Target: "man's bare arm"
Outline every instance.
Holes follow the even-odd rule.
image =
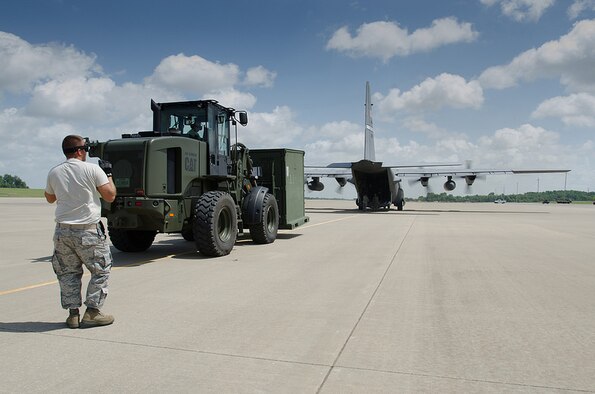
[[[97,189],[101,196],[103,200],[107,201],[108,202],[112,202],[115,200],[116,194],[116,188],[111,177],[107,177],[109,182],[105,184],[98,187],[97,188]]]
[[[54,203],[57,199],[56,195],[47,193],[48,192],[44,192],[45,197],[48,203]]]

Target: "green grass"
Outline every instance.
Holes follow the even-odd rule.
[[[44,197],[44,189],[33,189],[11,188],[0,188],[0,197],[40,197],[40,198]]]

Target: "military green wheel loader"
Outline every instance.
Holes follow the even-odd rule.
[[[254,243],[265,244],[274,242],[279,228],[294,228],[308,221],[304,211],[303,168],[303,151],[287,149],[256,150],[257,161],[253,161],[249,150],[241,143],[232,143],[230,133],[233,127],[237,141],[237,123],[247,125],[247,113],[222,106],[215,100],[157,103],[151,100],[153,115],[153,130],[121,135],[120,139],[90,143],[90,155],[112,163],[113,180],[117,189],[117,199],[111,203],[102,202],[102,216],[107,218],[109,238],[117,249],[127,252],[139,252],[151,247],[157,233],[181,233],[185,240],[194,241],[199,252],[208,256],[221,256],[230,254],[238,234],[248,229]]]

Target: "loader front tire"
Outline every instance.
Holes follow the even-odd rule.
[[[231,196],[227,193],[219,191],[212,191],[202,194],[195,206],[193,227],[195,244],[198,250],[201,254],[208,256],[219,257],[229,254],[233,248],[237,237],[237,215],[234,201]]]

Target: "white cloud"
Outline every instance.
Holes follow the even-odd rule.
[[[52,80],[46,83],[37,85],[33,89],[29,103],[25,108],[27,116],[44,118],[60,122],[67,122],[77,127],[83,127],[87,130],[92,129],[108,128],[115,125],[129,129],[139,128],[145,130],[151,127],[151,113],[149,107],[150,99],[153,98],[157,101],[164,101],[181,100],[182,96],[151,86],[128,83],[119,86],[112,80],[108,78],[87,78],[79,77],[60,81]]]
[[[46,122],[39,118],[25,115],[22,110],[12,107],[0,111],[0,136],[3,142],[3,149],[0,158],[0,174],[16,174],[21,178],[31,187],[45,187],[45,178],[49,169],[62,161],[64,157],[59,148],[63,137],[69,134],[78,134],[76,129],[70,124],[59,122]]]
[[[492,136],[485,136],[480,138],[479,143],[479,148],[482,153],[483,160],[493,165],[503,168],[547,166],[552,164],[556,164],[557,154],[559,151],[559,134],[530,124],[524,124],[517,128],[505,128],[497,130]]]
[[[581,13],[590,10],[595,12],[595,0],[575,0],[573,4],[568,8],[567,12],[570,19],[575,19],[579,17]]]
[[[477,81],[467,81],[461,76],[444,73],[434,78],[428,78],[408,91],[402,93],[397,89],[393,89],[385,96],[378,94],[374,95],[379,115],[382,118],[389,118],[393,116],[395,111],[402,110],[414,111],[435,110],[445,107],[458,108],[471,108],[475,109],[480,108],[484,100],[483,91],[480,85]]]
[[[579,93],[563,97],[557,97],[549,99],[540,104],[537,109],[533,112],[532,116],[537,118],[554,117],[560,118],[565,124],[574,126],[585,127],[595,127],[595,96],[587,93]]]
[[[306,153],[305,162],[314,165],[325,165],[334,162],[341,162],[356,161],[363,158],[363,137],[362,132],[352,132],[341,136],[325,139],[320,139],[306,144],[304,149]],[[376,144],[380,143],[376,140]]]
[[[414,132],[418,133],[422,133],[433,139],[439,139],[443,138],[448,135],[448,132],[434,123],[428,122],[424,119],[420,117],[409,117],[403,120],[403,126]]]
[[[476,141],[463,136],[445,136],[431,144],[422,144],[411,142],[403,144],[391,139],[382,141],[381,148],[377,154],[377,158],[387,163],[454,162],[464,163],[470,159],[473,168],[514,169],[534,169],[543,168],[572,169],[573,185],[590,185],[593,173],[589,164],[580,163],[581,159],[577,157],[577,152],[581,152],[580,157],[592,157],[595,153],[594,144],[582,144],[584,146],[560,145],[558,133],[528,124],[524,124],[516,128],[505,128],[496,130],[493,134],[481,137]],[[533,187],[537,178],[541,179],[541,190],[560,190],[564,184],[564,174],[535,174],[524,176],[488,176],[486,181],[475,182],[472,193],[486,194],[493,191],[497,185],[502,193],[502,185],[508,183],[507,193],[514,193],[515,186],[521,185],[520,192],[535,191]],[[408,197],[427,192],[416,184],[403,183]],[[433,192],[442,192],[443,176],[430,180]],[[458,185],[455,194],[465,194],[464,182],[457,180]]]
[[[180,54],[163,59],[155,69],[153,74],[145,80],[145,85],[149,87],[177,91],[194,98],[199,97],[206,99],[216,99],[226,106],[241,109],[250,109],[256,104],[256,97],[250,93],[240,91],[235,88],[239,81],[241,71],[239,67],[233,63],[223,64],[212,62],[197,55],[189,56]],[[249,69],[246,73],[246,77],[243,83],[249,86],[262,86],[267,87],[272,86],[276,74],[261,66],[257,66]]]
[[[85,77],[95,73],[100,73],[101,69],[95,62],[95,55],[87,55],[73,47],[56,44],[33,45],[12,34],[0,31],[0,79],[0,91],[19,92],[28,91],[34,84],[51,80],[58,80]]]
[[[593,70],[595,63],[595,20],[585,20],[576,23],[571,31],[556,41],[550,41],[535,49],[531,49],[517,56],[507,65],[491,67],[487,69],[480,75],[479,80],[484,88],[491,88],[502,89],[516,85],[520,81],[530,81],[537,78],[554,77],[559,77],[562,84],[566,85],[571,91],[595,91],[595,74]]]
[[[311,129],[308,132],[309,135],[319,138],[324,137],[328,137],[333,138],[351,134],[355,134],[360,133],[363,141],[363,132],[364,128],[362,124],[357,124],[352,122],[346,121],[334,121],[332,122],[326,123],[320,127]]]
[[[305,146],[306,155],[305,159],[306,163],[320,165],[332,162],[341,162],[358,160],[363,157],[363,144],[364,140],[363,133],[364,128],[362,124],[358,124],[346,121],[334,121],[323,124],[321,127],[312,127],[308,129],[304,135],[309,141]]]
[[[395,56],[404,56],[419,52],[426,52],[441,46],[462,42],[472,42],[479,36],[470,23],[460,23],[453,17],[433,20],[431,27],[419,29],[410,34],[407,29],[402,28],[395,22],[380,21],[362,24],[357,30],[356,36],[352,36],[347,27],[342,27],[335,32],[327,44],[327,50],[336,50],[340,52],[345,52],[355,57],[376,57],[386,61]]]
[[[273,86],[276,76],[276,72],[271,71],[262,66],[258,66],[248,69],[246,72],[246,76],[244,80],[244,85],[251,86],[260,86],[269,88]]]
[[[106,99],[109,94],[115,87],[115,83],[110,78],[95,78],[87,79],[80,77],[61,81],[53,80],[35,87],[28,108],[28,114],[36,116],[44,116],[60,118],[74,118],[94,120],[100,119],[105,115],[105,111],[109,104]]]
[[[443,135],[440,139],[431,144],[423,144],[413,140],[403,141],[393,137],[381,138],[376,138],[376,158],[387,165],[410,165],[428,163],[458,163],[462,162],[464,158],[468,158],[472,156],[476,150],[476,146],[463,137]]]
[[[238,110],[242,110],[251,109],[255,104],[257,100],[255,96],[250,93],[244,92],[239,91],[235,89],[225,89],[227,90],[212,91],[204,95],[203,94],[203,99],[213,99],[217,100],[221,104]]]
[[[459,162],[459,154],[465,155],[472,150],[473,145],[467,142],[464,138],[450,135],[443,131],[440,140],[434,145],[422,145],[412,140],[405,143],[394,137],[382,137],[378,135],[385,135],[378,130],[375,139],[376,158],[388,165],[409,164],[415,164],[425,162]],[[362,125],[346,122],[330,122],[308,133],[314,140],[305,145],[307,163],[319,165],[337,162],[355,161],[363,158],[363,148],[364,142]],[[413,123],[418,126],[423,125],[434,130],[438,129],[437,125],[429,124],[419,118],[411,121],[405,121],[409,125]]]
[[[279,106],[269,113],[263,113],[253,112],[249,114],[249,121],[248,126],[238,128],[238,140],[251,148],[277,148],[284,147],[293,142],[296,137],[302,135],[304,131],[302,127],[294,121],[294,115],[290,108],[286,106]]]
[[[547,9],[553,6],[556,0],[480,0],[483,5],[492,6],[496,4],[500,4],[500,7],[503,14],[517,21],[538,21]]]
[[[238,81],[240,70],[238,66],[231,63],[223,64],[212,62],[197,55],[189,56],[182,54],[165,57],[155,69],[153,75],[146,79],[146,83],[151,84],[197,96],[213,91],[229,89],[236,85]]]

